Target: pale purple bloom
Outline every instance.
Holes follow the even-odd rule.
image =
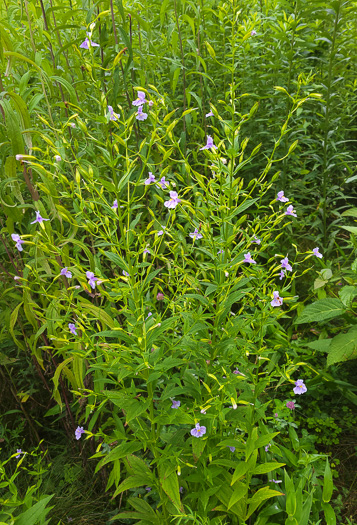
[[[277,195],[277,196],[276,200],[281,202],[284,203],[289,201],[289,199],[288,198],[284,196],[284,191],[279,191]]]
[[[122,273],[125,277],[129,277],[129,273],[124,270],[123,269]]]
[[[150,254],[150,253],[149,249],[145,248],[143,251],[144,254]]]
[[[222,249],[220,249],[217,253],[217,255],[222,254],[224,254],[224,250]]]
[[[307,388],[303,380],[300,379],[295,382],[295,386],[293,390],[294,393],[298,395],[300,395],[306,392],[307,390]]]
[[[205,115],[206,117],[207,118],[215,115],[214,114],[211,110],[210,112]]]
[[[62,270],[61,268],[60,275],[65,276],[68,278],[71,278],[72,277],[72,273],[70,271],[69,272],[67,267],[64,267]]]
[[[179,489],[179,491],[182,495],[183,489],[182,485]]]
[[[92,287],[90,288],[95,289],[96,285],[96,281],[99,279],[95,277],[93,272],[88,271],[86,272],[86,276],[88,279],[88,284]]]
[[[19,280],[22,279],[18,276],[14,276],[14,280]]]
[[[285,213],[286,215],[291,216],[297,217],[297,213],[296,215],[294,208],[293,210],[293,205],[289,205],[287,208],[286,212]]]
[[[144,184],[147,185],[151,184],[152,183],[156,182],[155,176],[151,173],[153,172],[149,172],[149,176],[148,179],[145,180]]]
[[[154,105],[154,101],[152,100],[151,99],[148,103],[149,107],[152,107]]]
[[[50,219],[43,218],[38,210],[37,212],[36,210],[36,219],[32,222],[30,224],[38,223],[42,223],[44,221],[49,221]]]
[[[275,483],[276,484],[282,483],[282,480],[278,480],[272,479],[268,481]]]
[[[247,263],[256,264],[256,261],[253,260],[249,251],[248,253],[244,254],[244,261],[242,262]]]
[[[120,114],[116,114],[114,111],[112,106],[109,105],[107,106],[110,118],[110,120],[115,121],[117,121],[119,117],[120,119]]]
[[[313,249],[313,253],[316,257],[321,258],[324,256],[320,253],[319,252],[319,248],[317,247]]]
[[[213,142],[213,138],[212,137],[208,135],[207,137],[207,141],[206,145],[200,148],[200,150],[211,149],[213,148],[216,149],[216,147]]]
[[[206,414],[206,410],[205,409],[201,409],[201,411],[199,411],[203,414]]]
[[[78,441],[81,438],[82,434],[86,433],[85,432],[83,428],[78,426],[76,430],[75,431],[75,436]]]
[[[295,404],[294,401],[289,401],[286,403],[286,407],[292,410],[296,409],[295,408]]]
[[[141,91],[138,91],[138,97],[134,102],[133,100],[132,105],[136,106],[140,106],[146,103],[147,101],[145,98],[145,92]]]
[[[20,251],[23,251],[22,244],[25,242],[21,239],[20,235],[16,234],[11,234],[12,241],[13,240],[16,244],[15,243],[16,248]]]
[[[56,155],[55,158],[56,162],[60,162],[62,159],[60,155]]]
[[[139,105],[137,114],[136,119],[140,121],[143,121],[147,119],[148,115],[147,113],[143,112],[142,106],[140,106]]]
[[[292,268],[290,264],[289,265],[288,257],[285,257],[285,258],[281,260],[281,268],[282,268],[288,271],[292,271]]]
[[[113,206],[110,208],[114,210],[118,209],[118,202],[116,198],[113,203]]]
[[[74,323],[70,323],[69,322],[68,327],[70,331],[73,335],[78,335],[76,331],[76,327]]]
[[[285,277],[285,273],[283,269],[281,269],[279,277],[280,281],[281,280]]]
[[[157,300],[160,301],[164,300],[164,294],[162,292],[158,292],[157,296],[156,297]]]
[[[148,492],[149,492],[153,489],[149,486],[148,487],[147,486],[145,490]]]
[[[152,316],[152,312],[149,312],[145,320],[146,320],[150,317]]]
[[[276,418],[278,418],[278,413],[275,413],[274,416]]]
[[[233,372],[233,374],[240,375],[240,373],[238,369],[236,368]]]
[[[195,426],[195,428],[191,430],[191,435],[197,438],[202,437],[206,432],[206,427],[204,426],[200,426],[198,422]]]
[[[261,245],[261,240],[258,238],[257,237],[255,234],[254,237],[252,241],[251,242],[259,245],[260,243]]]
[[[164,232],[165,231],[161,230],[157,232],[157,236],[160,236],[164,234]]]
[[[178,409],[180,406],[180,401],[172,400],[172,404],[171,408],[174,409]]]
[[[158,182],[159,186],[163,189],[166,189],[168,187],[169,183],[169,182],[165,180],[165,176],[162,177],[160,182]]]
[[[201,239],[203,237],[201,233],[200,234],[198,230],[196,227],[193,233],[189,233],[189,235],[192,239],[196,240],[194,239]]]
[[[268,451],[271,446],[270,442],[266,447],[265,445],[265,452],[269,452]]]
[[[99,47],[99,44],[96,43],[91,40],[87,39],[89,38],[87,36],[86,38],[79,47],[85,49],[89,49],[90,46],[95,47]]]
[[[19,458],[21,454],[24,454],[21,449],[17,449],[17,453],[16,458]]]
[[[20,154],[18,154],[15,156],[16,160],[21,161],[23,159],[24,155]]]
[[[170,209],[174,209],[181,201],[178,197],[177,191],[176,193],[175,191],[170,191],[170,200],[164,202],[164,206]]]
[[[228,447],[232,453],[235,452],[235,447],[233,446],[228,446]]]
[[[258,33],[254,30],[251,31],[251,36],[254,36]]]
[[[280,297],[278,291],[274,291],[273,294],[273,300],[271,302],[271,306],[275,307],[277,306],[281,306],[283,303],[283,298]]]

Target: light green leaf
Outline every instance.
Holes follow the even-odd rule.
[[[305,308],[296,321],[296,324],[300,324],[312,322],[318,322],[327,320],[342,315],[345,311],[343,303],[338,299],[330,298],[319,300],[305,307]]]

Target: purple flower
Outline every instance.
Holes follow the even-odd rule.
[[[316,257],[321,258],[324,256],[320,253],[319,252],[319,248],[317,247],[313,249],[313,253]]]
[[[152,316],[152,312],[149,312],[146,318],[144,319],[146,320],[150,317]]]
[[[169,182],[165,180],[165,176],[162,177],[160,182],[158,182],[159,185],[163,190],[167,188],[169,184]]]
[[[206,145],[200,148],[200,150],[211,149],[213,148],[216,149],[216,147],[213,142],[213,138],[212,137],[208,135],[207,137],[207,141]]]
[[[235,452],[235,447],[233,446],[228,446],[228,447],[232,453]]]
[[[160,236],[164,234],[164,232],[165,231],[161,230],[157,232],[157,236]]]
[[[284,191],[279,191],[277,195],[277,196],[276,200],[284,203],[289,201],[289,199],[288,198],[284,196]]]
[[[224,254],[224,250],[222,249],[220,249],[217,253],[217,255],[222,254]]]
[[[296,409],[295,408],[295,404],[294,401],[289,401],[286,403],[286,407],[292,410]]]
[[[156,297],[157,300],[160,301],[164,300],[164,294],[160,292],[159,291]]]
[[[78,335],[76,331],[76,327],[75,324],[71,323],[70,324],[69,322],[68,327],[70,331],[73,335]]]
[[[13,240],[16,244],[15,243],[16,248],[20,251],[23,251],[22,244],[25,242],[21,239],[20,235],[16,234],[11,234],[12,241]]]
[[[21,161],[23,159],[24,155],[20,154],[17,154],[15,157],[17,161]]]
[[[142,106],[140,106],[139,105],[137,114],[136,119],[140,121],[143,121],[147,119],[148,115],[147,113],[143,112]]]
[[[110,208],[114,210],[118,209],[118,202],[116,198],[113,203],[113,206]]]
[[[78,441],[81,437],[81,435],[85,433],[84,429],[83,428],[78,426],[76,430],[75,431],[75,436]]]
[[[286,269],[288,271],[292,271],[292,268],[290,264],[289,265],[288,257],[285,257],[285,258],[281,260],[281,268]]]
[[[182,495],[183,489],[182,485],[179,489],[179,491]]]
[[[201,409],[201,411],[199,411],[203,414],[206,414],[206,410],[205,409]]]
[[[265,452],[269,452],[268,451],[271,446],[270,442],[266,447],[265,445]]]
[[[283,269],[280,271],[280,274],[279,279],[281,280],[285,277],[285,273]]]
[[[271,306],[275,307],[277,306],[281,306],[283,303],[283,298],[280,297],[278,291],[274,291],[273,294],[273,300],[271,302]]]
[[[246,263],[256,264],[256,261],[253,260],[249,251],[248,253],[244,254],[244,258],[243,262]]]
[[[149,249],[145,248],[143,251],[144,254],[149,254],[150,256],[150,252]]]
[[[152,100],[151,99],[148,103],[151,108],[154,104],[154,101]]]
[[[272,479],[268,481],[275,483],[276,484],[282,483],[282,480],[278,480]]]
[[[61,162],[62,159],[60,155],[56,155],[55,158],[56,162]]]
[[[99,279],[95,277],[93,272],[88,271],[86,272],[86,276],[88,279],[88,284],[92,287],[90,288],[95,289],[96,285],[96,281]]]
[[[202,437],[206,432],[206,427],[204,426],[200,426],[198,422],[193,429],[191,431],[191,435],[197,438]]]
[[[175,191],[170,191],[170,200],[164,202],[164,206],[170,209],[174,209],[181,201],[178,197],[177,191],[176,193]]]
[[[289,205],[287,208],[286,212],[285,213],[286,215],[291,216],[297,217],[297,213],[296,215],[294,208],[293,210],[293,205]]]
[[[120,114],[116,114],[114,111],[112,106],[109,105],[107,106],[110,118],[110,120],[115,121],[117,121],[119,117],[120,119]]]
[[[206,117],[207,118],[215,115],[214,114],[211,110],[210,112],[205,115]]]
[[[14,457],[19,458],[21,454],[24,454],[21,449],[17,449],[17,455]]]
[[[201,239],[203,237],[201,233],[200,234],[198,230],[196,227],[193,233],[189,233],[189,235],[192,239],[196,240],[194,239]]]
[[[153,489],[149,486],[148,486],[144,489],[149,492]]]
[[[303,380],[300,379],[295,382],[295,386],[293,390],[294,393],[298,395],[300,395],[306,392],[307,390],[307,388]]]
[[[65,267],[62,270],[61,268],[60,275],[65,276],[68,278],[72,278],[72,273],[67,269],[69,268]]]
[[[129,277],[129,273],[124,270],[123,269],[122,273],[125,277]]]
[[[255,234],[254,237],[252,241],[251,242],[259,245],[260,243],[261,245],[261,240],[258,238],[257,237]]]
[[[254,30],[251,31],[251,36],[254,36],[258,33]]]
[[[132,105],[136,106],[140,106],[146,103],[147,101],[145,98],[145,92],[141,91],[138,91],[138,97],[134,102],[133,100]]]
[[[153,172],[149,172],[149,176],[148,179],[145,180],[145,185],[148,185],[152,183],[156,182],[155,176],[151,173]]]
[[[277,418],[278,418],[278,413],[274,413],[274,417]]]
[[[79,47],[85,49],[89,49],[90,46],[95,47],[99,47],[99,44],[96,43],[91,40],[87,39],[89,38],[87,36],[86,38]]]
[[[30,224],[38,223],[42,223],[44,221],[49,221],[50,219],[43,218],[38,210],[37,212],[36,210],[36,219],[32,222]]]
[[[180,401],[172,400],[172,404],[171,408],[174,409],[178,409],[180,406]]]

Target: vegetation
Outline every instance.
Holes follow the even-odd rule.
[[[8,0],[0,7],[1,92],[0,269],[1,288],[0,387],[0,525],[155,524],[353,525],[357,521],[356,458],[357,257],[355,133],[356,129],[357,1],[245,0],[82,1]]]

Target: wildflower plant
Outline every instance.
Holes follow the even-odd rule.
[[[129,508],[119,512],[115,519],[127,518],[164,525],[197,513],[201,522],[243,524],[250,520],[263,524],[272,513],[276,523],[307,525],[312,505],[314,514],[331,513],[332,476],[324,457],[317,458],[304,449],[293,426],[279,428],[272,409],[275,397],[298,394],[302,406],[311,388],[304,381],[304,363],[288,352],[289,340],[283,321],[299,307],[299,267],[309,257],[284,237],[299,209],[293,194],[285,198],[279,182],[281,162],[295,151],[296,141],[280,154],[291,121],[308,98],[296,94],[271,151],[264,151],[266,165],[257,173],[252,166],[262,147],[245,136],[245,126],[257,116],[258,104],[249,105],[236,80],[237,49],[250,37],[259,38],[258,31],[234,32],[239,6],[232,0],[230,51],[231,64],[225,66],[224,74],[230,81],[223,100],[212,102],[207,134],[203,128],[192,141],[185,125],[198,114],[196,107],[180,112],[170,106],[170,100],[152,84],[136,86],[137,98],[109,106],[103,91],[100,67],[91,32],[79,47],[100,111],[95,113],[74,103],[68,106],[76,123],[75,140],[70,141],[66,127],[58,129],[46,122],[46,139],[26,161],[41,191],[41,198],[27,205],[10,233],[21,258],[21,280],[16,282],[17,294],[22,294],[25,316],[33,332],[31,351],[40,366],[55,363],[53,397],[72,423],[72,437],[81,445],[92,439],[97,448],[91,459],[97,462],[96,472],[104,468],[110,473],[106,484],[114,499],[129,491]],[[10,320],[15,342],[22,345],[14,329],[20,306]],[[60,146],[61,158],[71,160],[52,163],[54,150]],[[274,254],[282,244],[288,256]],[[20,240],[27,229],[26,243]],[[286,410],[293,418],[291,404]]]

